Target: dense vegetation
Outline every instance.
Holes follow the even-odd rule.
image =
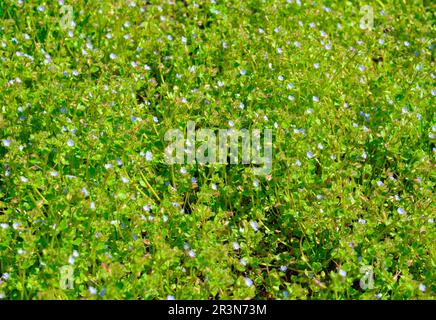
[[[427,1],[294,1],[290,0],[142,1],[88,0],[66,1],[1,0],[0,13],[0,297],[4,299],[430,299],[435,298],[435,231],[434,222],[435,152],[435,120],[434,5]],[[199,128],[273,129],[273,158],[271,175],[255,177],[250,164],[204,164],[168,165],[164,162],[165,132],[176,127],[184,131],[188,121],[194,121]],[[73,266],[74,288],[61,288],[61,267]],[[375,19],[372,29],[366,25],[368,10],[360,11],[364,5],[370,5]],[[374,285],[364,289],[359,280],[374,278]]]

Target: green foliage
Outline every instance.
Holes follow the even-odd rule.
[[[73,9],[74,30],[61,28],[61,5],[56,1],[0,1],[0,297],[7,299],[164,299],[171,295],[178,299],[427,299],[435,298],[435,238],[433,192],[435,186],[434,51],[434,16],[431,5],[416,1],[368,1],[374,12],[374,28],[360,29],[360,1],[262,1],[258,0],[174,1],[66,1]],[[165,132],[176,127],[184,131],[187,121],[195,121],[198,128],[227,128],[232,120],[236,129],[274,129],[272,175],[256,178],[249,165],[166,165],[164,161]],[[68,264],[74,268],[74,289],[62,289],[59,269]],[[359,284],[362,266],[373,267],[374,288],[363,289]]]

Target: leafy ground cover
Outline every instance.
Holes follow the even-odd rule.
[[[435,238],[434,215],[435,158],[434,79],[434,5],[429,1],[235,1],[108,1],[56,1],[4,0],[0,2],[0,298],[7,299],[431,299],[435,298]],[[269,176],[253,176],[252,165],[206,164],[167,165],[164,161],[165,131],[175,128],[184,129],[188,121],[194,121],[199,128],[273,129],[273,167]],[[73,269],[73,289],[63,289],[60,270],[67,265]],[[374,16],[372,29],[366,24],[371,18],[368,4]]]

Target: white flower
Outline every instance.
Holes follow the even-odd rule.
[[[94,287],[90,286],[89,287],[88,289],[91,295],[95,295],[97,292],[97,291]]]

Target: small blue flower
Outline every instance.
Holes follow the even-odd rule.
[[[250,278],[246,277],[245,279],[245,283],[247,287],[251,287],[253,284],[253,282]]]
[[[188,253],[189,257],[194,258],[196,257],[196,255],[195,251],[191,249]]]
[[[253,229],[254,231],[258,231],[258,226],[257,222],[253,221],[252,222],[251,220],[250,225]]]
[[[89,195],[88,191],[87,191],[86,187],[83,187],[81,190],[82,194],[86,197],[90,196]]]
[[[400,207],[397,209],[397,211],[400,215],[404,215],[406,213],[404,209]]]
[[[104,297],[106,293],[106,288],[103,288],[100,292],[100,294],[99,292],[100,297]]]

